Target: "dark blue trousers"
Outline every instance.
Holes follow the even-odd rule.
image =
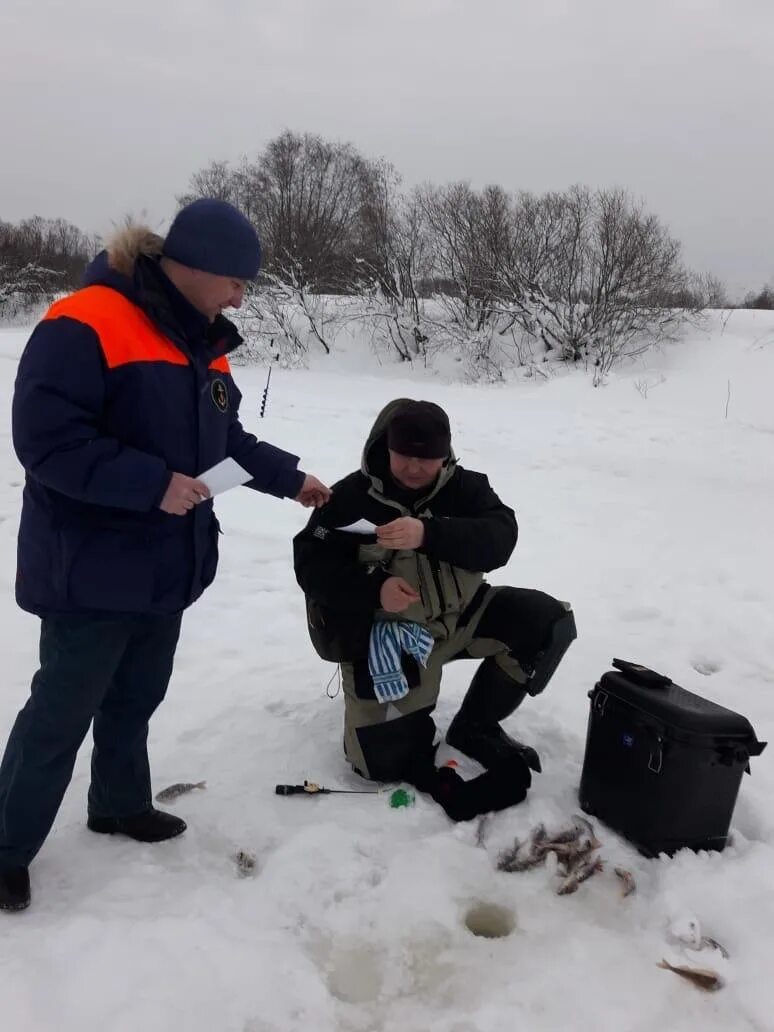
[[[40,849],[51,828],[72,775],[76,755],[93,719],[93,748],[87,812],[94,817],[122,817],[140,813],[151,806],[151,786],[147,748],[148,720],[166,694],[180,629],[182,615],[102,614],[57,614],[42,619],[40,646],[40,668],[32,680],[30,698],[15,720],[0,768],[0,868],[28,865]]]

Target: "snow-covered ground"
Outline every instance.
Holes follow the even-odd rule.
[[[719,316],[682,343],[614,375],[602,390],[578,373],[502,387],[464,387],[335,354],[306,371],[274,372],[266,419],[257,419],[265,369],[239,368],[246,426],[303,456],[304,467],[332,481],[356,466],[365,434],[382,403],[395,396],[428,397],[449,409],[462,464],[486,471],[497,491],[517,510],[522,535],[513,560],[491,580],[541,588],[573,602],[580,634],[547,692],[522,706],[508,727],[541,750],[544,767],[524,805],[491,818],[483,847],[476,842],[476,824],[453,826],[436,805],[421,796],[412,809],[390,809],[387,795],[286,799],[274,795],[274,783],[311,779],[333,787],[357,786],[341,754],[342,700],[325,694],[334,667],[319,662],[306,637],[303,600],[292,575],[290,539],[307,518],[302,509],[239,489],[217,504],[224,528],[220,578],[187,618],[169,697],[150,727],[155,790],[177,781],[207,781],[207,789],[182,797],[172,808],[190,823],[185,837],[156,847],[91,835],[84,827],[89,751],[84,748],[54,831],[32,869],[34,904],[25,914],[0,917],[0,1026],[9,1032],[167,1032],[345,1032],[538,1032],[588,1028],[603,1032],[773,1030],[774,998],[769,951],[774,924],[774,748],[753,762],[733,819],[733,844],[724,852],[646,861],[614,833],[601,829],[608,869],[567,898],[555,896],[547,869],[509,875],[495,870],[498,851],[541,821],[562,826],[576,811],[588,705],[587,693],[615,654],[649,664],[686,686],[749,716],[761,740],[774,737],[774,317],[737,311],[724,327]],[[8,407],[23,330],[0,331],[0,403],[5,414],[0,452],[0,621],[5,676],[0,691],[0,738],[4,739],[35,668],[38,622],[15,608],[12,595],[21,474],[10,444]],[[727,963],[705,953],[688,956],[721,971],[728,985],[707,995],[655,964],[681,956],[666,932],[692,916],[731,952]],[[498,941],[473,936],[464,925],[467,912],[480,903],[500,905],[513,915],[514,932]],[[445,728],[472,673],[472,664],[456,664],[446,675],[437,720]],[[634,870],[638,892],[623,901],[611,871],[616,862]],[[256,871],[240,878],[232,856],[238,849],[256,853]]]

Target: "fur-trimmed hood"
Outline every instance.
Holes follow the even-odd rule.
[[[154,258],[161,256],[164,238],[153,232],[148,226],[129,220],[108,239],[106,249],[108,266],[129,279],[133,278],[136,259],[142,255]]]
[[[140,264],[152,267],[156,265],[162,252],[163,238],[144,224],[128,219],[107,238],[105,247],[85,269],[82,286],[101,285],[108,286],[119,291],[135,303],[140,303],[139,279],[141,275]]]

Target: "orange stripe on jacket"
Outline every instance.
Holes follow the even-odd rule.
[[[95,285],[83,289],[53,304],[44,317],[44,321],[61,317],[71,318],[90,326],[97,334],[108,368],[136,362],[165,362],[178,365],[190,365],[187,356],[155,326],[147,315],[119,292],[109,287]]]

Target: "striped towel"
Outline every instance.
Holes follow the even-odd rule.
[[[425,667],[433,646],[433,638],[429,631],[420,624],[412,621],[377,621],[373,624],[370,636],[368,663],[376,697],[380,703],[388,703],[405,697],[410,690],[401,666],[401,651],[407,652]]]

